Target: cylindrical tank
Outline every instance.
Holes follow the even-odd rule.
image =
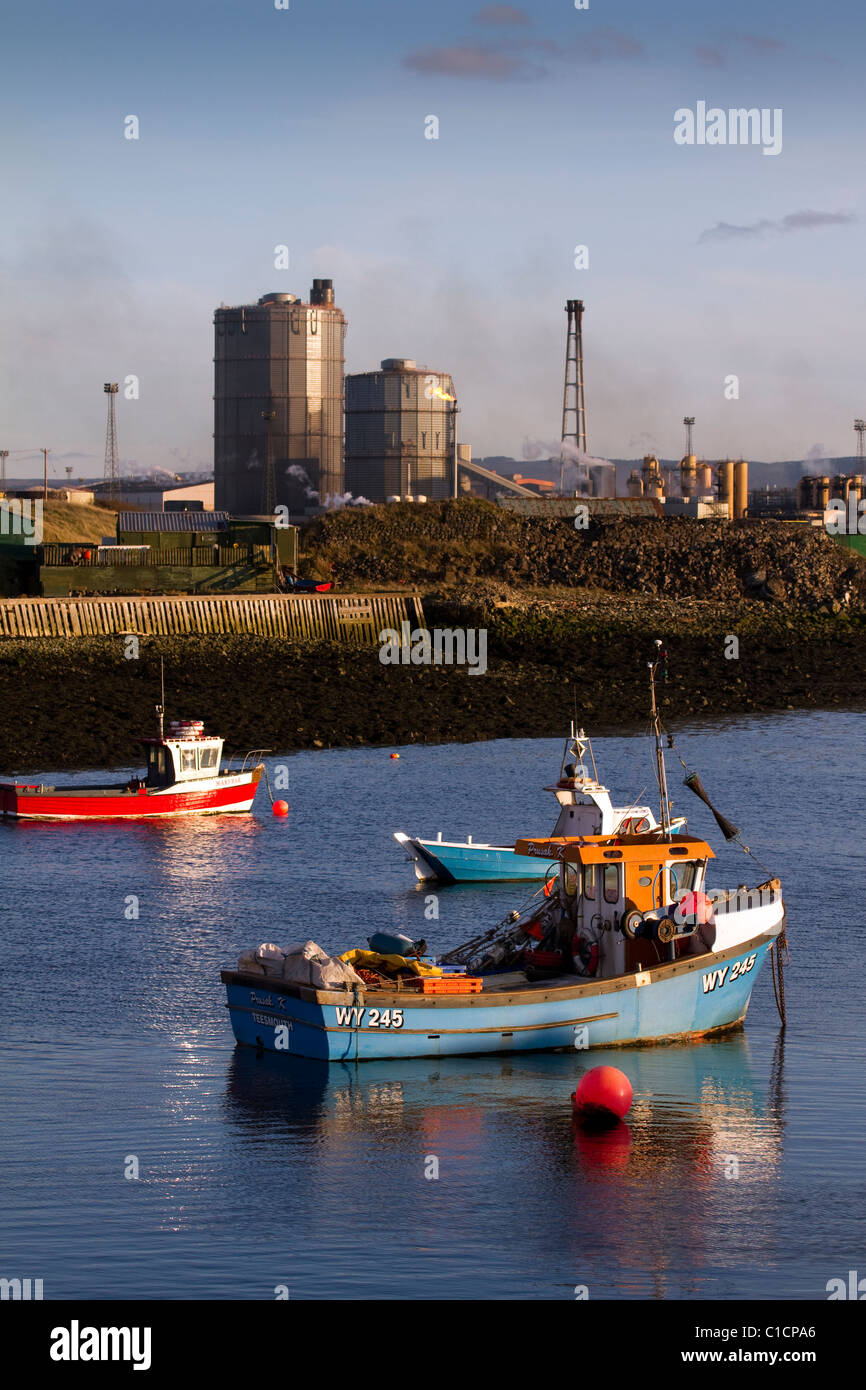
[[[713,471],[711,465],[704,461],[699,461],[697,468],[697,480],[698,490],[701,495],[707,495],[711,493],[713,488]]]
[[[638,469],[633,469],[631,472],[627,481],[627,495],[630,497],[639,497],[643,495],[644,491],[644,484]]]
[[[691,454],[682,458],[680,462],[680,485],[682,498],[690,498],[696,489],[697,475],[697,460],[695,454]]]
[[[815,481],[813,477],[809,476],[803,476],[799,481],[797,490],[798,506],[798,510],[803,511],[809,511],[814,509]]]
[[[734,476],[734,460],[726,460],[718,465],[717,474],[717,480],[718,501],[727,502],[729,507],[729,515],[733,516]]]
[[[329,279],[314,278],[311,291],[310,302],[313,305],[334,305],[334,298],[333,281]]]
[[[833,475],[831,486],[831,495],[833,499],[838,499],[844,502],[847,500],[848,480],[847,475],[841,474]]]
[[[746,517],[748,509],[748,463],[744,460],[738,460],[734,465],[733,496],[733,517],[738,518]]]
[[[826,475],[822,475],[816,479],[815,489],[815,495],[816,509],[823,511],[827,509],[830,497],[830,478]]]
[[[853,494],[858,503],[863,499],[866,494],[866,480],[862,474],[857,474],[851,476],[849,490],[849,495]]]

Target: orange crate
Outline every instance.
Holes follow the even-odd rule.
[[[478,993],[482,991],[483,979],[479,977],[458,976],[454,977],[417,977],[410,982],[411,986],[425,994],[457,994]]]

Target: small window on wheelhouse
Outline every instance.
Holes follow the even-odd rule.
[[[210,769],[216,767],[217,763],[217,748],[202,748],[200,751],[200,767],[203,769]]]
[[[583,896],[589,900],[594,901],[597,895],[596,878],[596,865],[585,865],[583,872]]]
[[[619,898],[619,866],[609,864],[604,866],[603,879],[603,891],[605,901],[609,903],[616,903]]]
[[[181,749],[181,772],[188,772],[196,770],[196,749]]]
[[[562,883],[565,894],[569,897],[573,897],[577,891],[578,885],[578,871],[576,866],[572,864],[564,864],[562,867]]]

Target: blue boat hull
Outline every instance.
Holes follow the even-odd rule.
[[[552,861],[538,861],[526,856],[519,856],[509,847],[462,844],[449,844],[438,841],[413,840],[413,845],[429,870],[429,877],[445,883],[489,881],[543,881],[550,872],[559,867]]]
[[[512,1052],[575,1047],[579,1049],[686,1040],[736,1026],[745,1018],[753,987],[776,931],[724,952],[688,958],[610,980],[580,982],[574,977],[518,990],[495,992],[495,977],[487,977],[485,993],[467,996],[419,996],[409,991],[368,993],[362,1004],[324,1002],[311,990],[298,990],[275,981],[223,972],[232,1025],[237,1042],[264,1050],[331,1061],[352,1061]]]

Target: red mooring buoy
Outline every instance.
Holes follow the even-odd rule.
[[[390,758],[393,760],[399,759],[400,756],[399,753],[393,752],[390,754]]]
[[[286,817],[289,813],[289,804],[284,800],[277,800],[273,802],[272,810],[274,817]]]
[[[572,1098],[572,1104],[576,1117],[590,1120],[621,1119],[626,1115],[631,1106],[633,1098],[633,1089],[628,1077],[619,1069],[609,1066],[596,1066],[583,1075]]]

